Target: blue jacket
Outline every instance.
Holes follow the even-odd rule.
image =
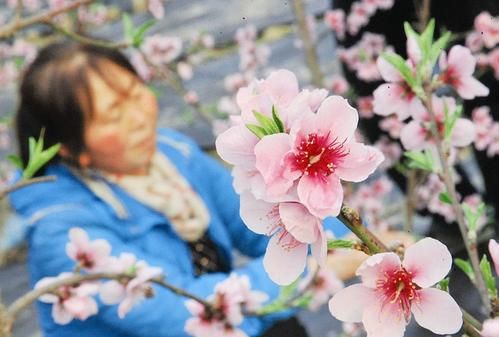
[[[184,241],[177,236],[164,216],[134,199],[117,186],[109,183],[109,187],[128,215],[120,216],[115,208],[97,196],[64,166],[57,164],[48,167],[45,174],[57,176],[57,181],[28,186],[11,194],[11,204],[18,214],[30,221],[31,225],[28,235],[29,249],[28,262],[32,285],[42,278],[73,270],[74,264],[65,254],[65,246],[68,241],[68,232],[71,227],[80,227],[86,230],[92,240],[99,238],[106,239],[112,246],[112,255],[116,256],[123,252],[130,252],[154,266],[161,267],[169,282],[203,298],[211,294],[215,285],[228,276],[222,273],[206,274],[198,278],[194,277],[190,250]],[[239,199],[233,190],[231,176],[221,164],[204,153],[188,138],[172,130],[158,130],[158,147],[176,166],[203,199],[209,209],[211,216],[208,234],[219,248],[222,255],[232,269],[232,250],[237,250],[253,259],[243,267],[234,269],[235,273],[248,275],[252,288],[264,291],[274,298],[278,293],[278,287],[267,276],[261,263],[268,239],[249,231],[239,218]],[[184,323],[190,316],[184,304],[185,299],[174,294],[163,288],[155,286],[155,296],[134,307],[124,319],[118,319],[116,306],[99,305],[99,314],[83,322],[76,320],[65,326],[57,325],[51,317],[51,305],[38,302],[38,310],[43,331],[47,337],[87,336],[126,337],[185,337]],[[258,336],[275,321],[287,316],[290,312],[263,318],[246,318],[240,327],[250,336]]]

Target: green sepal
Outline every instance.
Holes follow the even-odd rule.
[[[139,48],[141,44],[142,44],[144,40],[144,36],[147,31],[156,24],[157,20],[151,19],[153,20],[149,20],[142,24],[136,29],[132,31],[132,44],[135,48]]]
[[[443,291],[448,292],[449,290],[449,278],[447,277],[438,282],[437,287],[439,289]]]
[[[346,240],[328,240],[327,245],[328,249],[348,248],[352,248],[355,243],[354,241]]]
[[[278,129],[280,133],[284,133],[285,132],[284,125],[278,114],[277,109],[276,111],[275,105],[272,105],[272,117],[274,122]]]
[[[255,117],[260,125],[266,132],[266,134],[270,134],[279,133],[279,131],[278,127],[274,124],[274,120],[272,118],[268,117],[261,113],[253,109],[253,113]]]
[[[452,200],[448,193],[446,192],[441,192],[439,195],[439,200],[443,203],[449,204],[450,205],[452,204]]]
[[[19,156],[12,154],[11,154],[7,156],[7,159],[17,168],[21,170],[25,167],[24,166],[22,162],[22,160]]]
[[[254,134],[260,139],[267,135],[266,130],[263,128],[257,125],[253,124],[246,124],[246,127]]]
[[[489,296],[491,299],[497,297],[497,290],[494,275],[493,277],[491,265],[486,256],[484,254],[480,262],[480,269],[487,287]]]

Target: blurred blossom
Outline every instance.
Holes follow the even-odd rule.
[[[68,0],[48,0],[49,8],[52,10],[58,9],[63,7],[69,3]]]
[[[215,44],[215,40],[212,34],[203,34],[201,37],[201,43],[204,47],[209,49],[213,48]]]
[[[193,74],[193,69],[191,65],[188,63],[182,61],[177,63],[177,72],[181,79],[185,80],[189,80],[192,78]]]
[[[489,89],[472,76],[475,69],[476,61],[468,48],[458,45],[456,45],[451,48],[447,57],[446,53],[442,52],[439,59],[439,66],[441,71],[439,78],[443,83],[452,86],[463,99],[472,99],[478,96],[478,97],[487,96],[489,93]]]
[[[184,96],[184,101],[189,104],[194,105],[199,103],[199,99],[198,95],[195,91],[191,90],[189,90]]]
[[[226,96],[222,96],[224,97],[221,97],[217,105],[218,110],[225,113],[230,115],[234,115],[238,114],[239,110],[239,109],[236,103],[233,98]]]
[[[13,82],[17,79],[18,73],[18,72],[15,65],[13,61],[9,61],[0,66],[0,86],[5,86],[15,83]]]
[[[41,6],[41,4],[39,0],[7,0],[7,6],[12,9],[15,9],[17,6],[18,1],[22,1],[22,3],[23,7],[30,11],[34,11],[39,9]]]
[[[386,117],[382,119],[379,121],[379,125],[380,129],[386,132],[394,139],[399,139],[402,130],[406,124],[398,119],[397,116],[393,115],[392,116]]]
[[[130,58],[130,61],[138,73],[141,78],[146,82],[151,80],[153,76],[153,72],[144,59],[141,53],[137,52],[138,51],[133,51]]]
[[[108,13],[107,7],[99,3],[94,5],[86,6],[82,6],[78,8],[78,18],[80,22],[84,24],[88,24],[96,26],[102,25],[106,22]]]
[[[79,267],[89,272],[97,272],[106,270],[110,261],[111,246],[106,240],[100,239],[90,241],[88,235],[83,229],[76,227],[70,229],[69,234],[70,241],[66,244],[66,252],[69,257],[76,262],[77,262]]]
[[[95,300],[92,296],[98,293],[100,285],[96,282],[85,282],[71,286],[61,286],[53,293],[46,293],[38,298],[41,302],[53,304],[52,309],[52,316],[55,322],[62,325],[68,324],[74,319],[84,320],[93,315],[97,314],[98,310],[97,304]],[[73,273],[65,272],[55,277],[46,277],[39,280],[35,285],[35,289],[50,285],[53,282],[68,278],[74,275]]]
[[[162,2],[162,0],[149,0],[148,3],[148,9],[155,19],[159,20],[163,18],[164,18],[165,11],[164,6]]]
[[[483,42],[487,48],[492,48],[496,46],[499,42],[499,17],[492,17],[489,12],[482,12],[475,18],[474,23],[474,27],[477,32],[481,35]]]
[[[331,90],[334,94],[341,95],[345,95],[348,91],[350,89],[349,85],[347,81],[344,76],[338,75],[333,75],[332,79],[331,80]]]
[[[122,253],[118,258],[113,257],[108,267],[108,271],[116,273],[123,273],[130,274],[132,278],[123,280],[110,280],[105,282],[101,287],[99,293],[102,302],[108,305],[119,304],[118,311],[118,316],[123,319],[131,309],[135,305],[144,299],[154,295],[150,281],[154,278],[160,276],[162,272],[161,268],[149,266],[145,261],[139,260],[132,254],[128,253]]]
[[[232,93],[236,93],[241,87],[248,85],[248,81],[242,73],[233,73],[235,74],[230,74],[225,77],[224,80],[224,86],[227,91]]]
[[[386,159],[381,163],[380,168],[385,169],[391,168],[393,166],[399,161],[402,154],[402,149],[398,142],[391,141],[387,136],[383,136],[373,145],[377,148],[382,152]]]
[[[147,37],[141,47],[141,49],[149,60],[156,65],[164,65],[170,63],[180,55],[182,51],[182,41],[180,38],[176,37],[159,34],[155,34]]]
[[[483,47],[483,43],[482,36],[479,32],[473,31],[466,37],[465,43],[466,47],[470,49],[473,53],[480,51]]]
[[[373,97],[371,96],[366,96],[364,97],[359,97],[356,102],[357,104],[357,108],[359,112],[360,117],[368,119],[373,117],[374,116],[373,105]]]
[[[483,323],[481,332],[480,332],[482,337],[499,337],[499,317],[495,317],[497,318],[489,319],[485,320]]]
[[[345,36],[345,12],[339,8],[335,10],[328,10],[324,15],[324,21],[327,27],[336,33],[336,37],[340,40],[343,40]]]

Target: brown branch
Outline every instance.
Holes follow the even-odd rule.
[[[306,59],[307,65],[311,74],[311,81],[315,86],[319,87],[323,87],[323,75],[321,71],[318,59],[315,43],[312,38],[306,22],[306,15],[304,7],[302,0],[293,0],[293,9],[296,19],[298,28],[298,32],[304,48],[306,55]]]
[[[8,194],[12,192],[32,184],[47,182],[53,181],[57,180],[55,176],[42,176],[44,177],[39,177],[23,180],[20,181],[0,191],[0,199],[3,199]]]
[[[57,9],[49,10],[40,14],[31,16],[26,18],[20,18],[15,16],[13,20],[2,27],[0,27],[0,39],[8,38],[16,32],[23,29],[36,24],[46,24],[53,18],[61,14],[72,10],[85,5],[89,4],[96,0],[78,0],[67,5]]]
[[[75,285],[85,281],[93,281],[101,279],[115,279],[119,280],[132,278],[130,275],[117,273],[97,273],[93,274],[85,274],[87,275],[77,274],[67,278],[57,280],[46,286],[34,289],[25,294],[10,305],[7,309],[8,315],[14,320],[17,314],[18,314],[25,308],[38,299],[43,294],[55,292],[60,287],[66,285]],[[196,301],[200,303],[208,309],[215,313],[217,310],[211,303],[192,294],[182,289],[168,283],[162,278],[154,278],[149,281],[168,289],[176,294]]]
[[[468,231],[463,211],[459,203],[451,168],[447,161],[447,154],[443,144],[443,140],[438,130],[436,117],[433,108],[431,87],[427,85],[424,87],[426,96],[423,102],[430,116],[431,120],[430,127],[436,146],[443,173],[442,176],[448,194],[452,202],[452,207],[455,214],[457,223],[473,268],[475,279],[475,284],[478,290],[483,304],[489,313],[491,309],[487,288],[480,269],[480,265],[478,253],[476,245],[476,240],[471,240],[468,236]]]
[[[359,214],[354,210],[348,207],[343,205],[341,209],[340,213],[337,218],[347,226],[368,248],[371,255],[373,254],[390,251],[371,231],[370,231],[363,225],[362,220]]]
[[[410,169],[407,176],[406,206],[405,213],[404,230],[411,233],[413,226],[413,219],[415,211],[415,195],[417,184],[416,186],[417,172],[415,169]]]

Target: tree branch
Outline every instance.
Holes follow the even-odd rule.
[[[39,183],[54,181],[56,180],[56,176],[42,176],[44,177],[39,177],[23,180],[20,181],[0,191],[0,199],[3,199],[8,194],[12,192],[22,188],[26,186],[34,184]]]

